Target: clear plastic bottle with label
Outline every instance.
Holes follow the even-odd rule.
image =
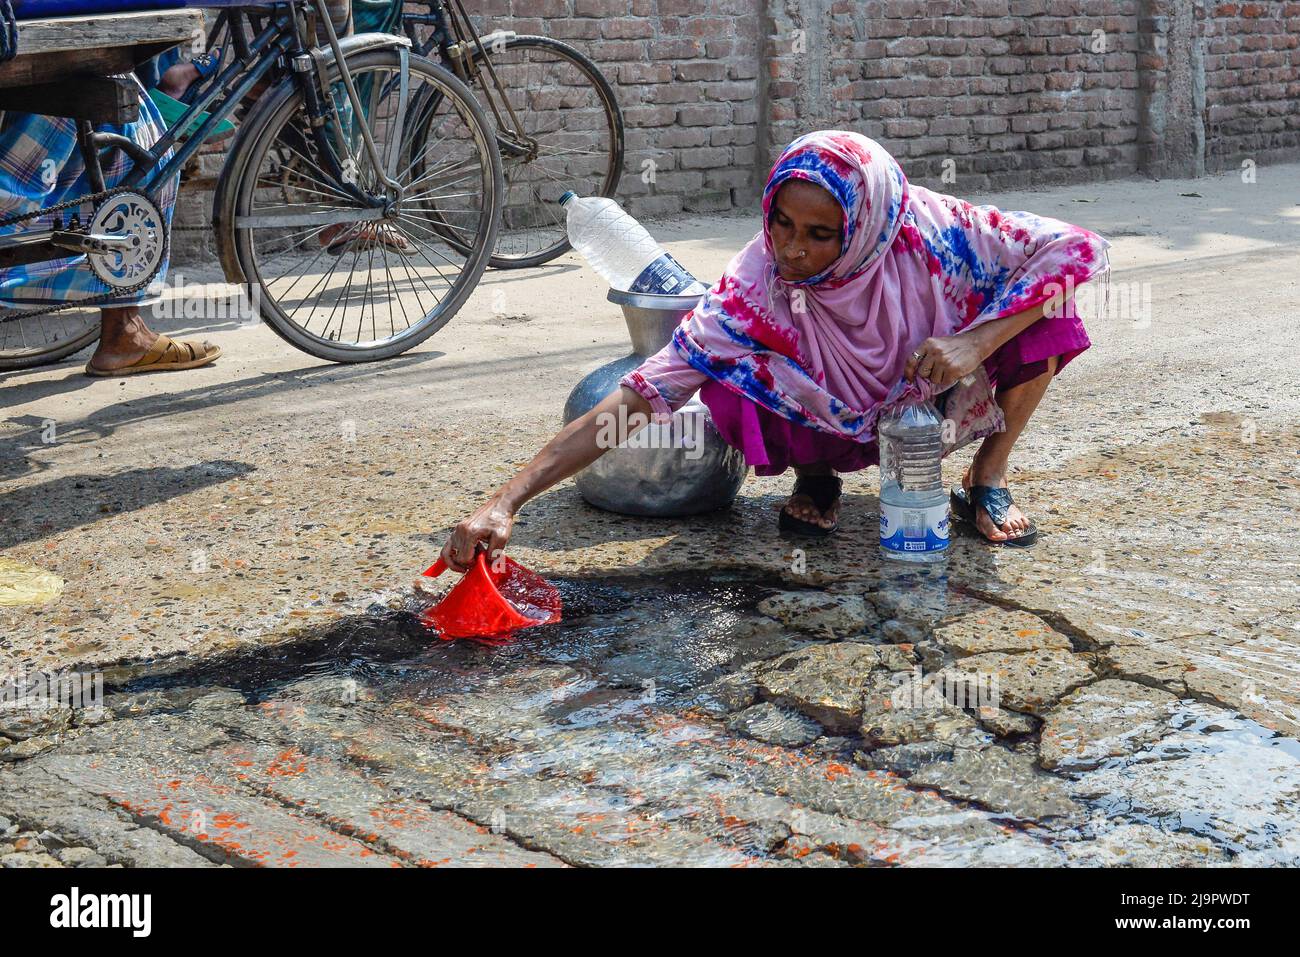
[[[893,406],[881,417],[877,426],[880,455],[880,547],[882,556],[896,560],[932,563],[946,561],[950,542],[949,500],[942,481],[941,468],[943,420],[934,405],[926,400]]]
[[[568,190],[559,201],[566,211],[566,228],[570,243],[613,288],[624,291],[668,295],[702,295],[708,288],[696,279],[656,242],[639,222],[613,200],[605,197],[580,197]]]

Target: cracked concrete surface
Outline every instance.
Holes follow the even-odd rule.
[[[745,864],[1188,864],[1297,862],[1295,736],[1300,727],[1300,576],[1293,544],[1300,493],[1299,165],[1263,167],[1250,185],[1232,175],[1192,181],[1120,182],[971,198],[1073,220],[1114,240],[1112,298],[1127,283],[1150,316],[1098,316],[1087,323],[1094,345],[1059,377],[1017,449],[1010,484],[1043,533],[1036,548],[1020,554],[959,537],[938,590],[883,567],[875,552],[875,470],[848,477],[841,532],[795,556],[774,523],[790,479],[749,477],[732,510],[687,520],[637,520],[594,511],[565,483],[525,508],[511,551],[544,574],[594,579],[715,566],[778,576],[799,593],[727,625],[741,654],[703,670],[663,677],[664,648],[627,641],[586,673],[557,661],[528,661],[441,702],[260,696],[213,688],[149,691],[105,721],[84,713],[0,729],[0,862],[12,867],[90,864]],[[163,659],[180,668],[361,617],[375,603],[397,602],[440,546],[441,536],[557,428],[564,396],[585,371],[628,350],[621,317],[590,270],[571,255],[538,270],[492,274],[450,325],[415,352],[378,366],[321,365],[257,327],[202,327],[226,352],[214,367],[166,376],[90,381],[76,362],[2,377],[3,555],[55,571],[68,584],[48,608],[0,608],[0,671],[108,668],[108,678]],[[967,709],[977,721],[891,718],[889,745],[862,736],[861,721],[823,719],[862,710],[842,692],[889,680],[878,648],[929,674],[972,668],[1000,676],[998,707]],[[754,212],[660,222],[652,230],[699,276],[712,279],[758,226]],[[816,652],[831,661],[806,697],[765,684],[762,670],[784,655],[849,643],[873,653]],[[556,725],[545,708],[573,697],[591,719]],[[675,697],[660,707],[636,697],[657,674]],[[647,627],[624,609],[610,627]],[[971,449],[945,463],[955,483]]]

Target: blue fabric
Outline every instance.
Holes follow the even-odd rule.
[[[369,32],[399,33],[397,22],[401,12],[402,0],[353,0],[352,11],[355,33]]]
[[[186,8],[212,8],[248,6],[262,7],[270,5],[270,0],[13,0],[13,6],[18,20],[34,19],[64,16],[148,10],[160,10]]]

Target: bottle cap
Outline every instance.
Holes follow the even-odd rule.
[[[577,198],[577,194],[573,190],[568,190],[559,199],[559,205],[564,205],[568,203],[570,199]]]

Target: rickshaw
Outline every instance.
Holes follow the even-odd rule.
[[[169,229],[157,192],[186,165],[223,121],[239,116],[214,197],[214,230],[227,282],[240,284],[264,321],[282,338],[316,357],[344,363],[384,359],[408,350],[444,326],[472,293],[494,249],[504,188],[500,151],[480,104],[453,72],[411,51],[411,39],[379,32],[339,37],[325,0],[161,2],[154,0],[16,0],[13,18],[5,17],[3,53],[15,43],[21,60],[25,36],[63,18],[107,14],[143,17],[146,12],[217,6],[232,29],[230,55],[195,89],[185,112],[148,148],[85,118],[77,118],[78,144],[92,188],[84,196],[0,219],[0,268],[83,257],[107,291],[77,301],[0,309],[0,368],[24,367],[57,360],[93,342],[98,330],[96,304],[149,288],[168,258]],[[103,181],[103,160],[112,151],[123,151],[131,160],[128,174],[111,185]],[[348,230],[367,239],[342,245],[324,240]],[[175,43],[136,45],[142,61]],[[34,101],[25,111],[46,113],[51,107]],[[200,32],[190,39],[200,51],[206,37]],[[80,316],[66,324],[59,318],[72,309]]]

